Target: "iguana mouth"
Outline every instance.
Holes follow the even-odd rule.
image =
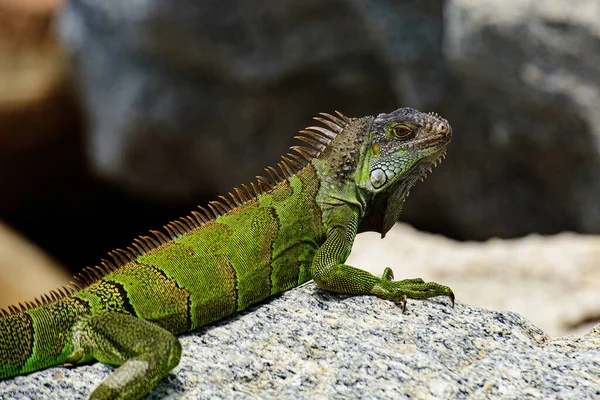
[[[440,135],[435,137],[430,137],[416,140],[412,143],[413,147],[417,146],[418,147],[427,147],[425,148],[434,147],[438,147],[447,145],[450,141],[451,137],[449,136],[442,136]]]
[[[416,148],[421,150],[438,149],[441,147],[445,147],[450,141],[452,136],[451,129],[447,135],[438,134],[432,137],[427,137],[415,140],[406,144],[405,148]]]

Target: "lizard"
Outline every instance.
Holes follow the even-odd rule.
[[[164,226],[164,231],[150,231],[153,236],[140,236],[126,249],[116,249],[96,267],[87,267],[68,285],[45,294],[35,300],[0,310],[0,379],[26,373],[56,365],[72,366],[97,361],[117,367],[91,394],[90,399],[130,399],[143,397],[180,362],[182,348],[177,336],[223,318],[264,300],[271,295],[293,288],[312,279],[324,290],[355,295],[370,295],[400,303],[404,312],[407,300],[446,296],[454,303],[454,294],[449,287],[417,278],[396,280],[388,266],[380,277],[346,264],[355,236],[364,231],[380,232],[382,239],[398,219],[411,188],[445,157],[452,130],[448,121],[434,113],[423,113],[411,108],[401,108],[392,112],[352,119],[337,111],[335,115],[324,113],[314,119],[323,125],[307,127],[294,137],[302,142],[281,158],[277,166],[265,168],[266,174],[195,211]]]

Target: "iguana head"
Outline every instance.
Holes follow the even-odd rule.
[[[380,114],[373,120],[363,156],[355,176],[356,184],[370,201],[359,226],[359,231],[378,231],[384,236],[398,219],[404,202],[414,184],[419,180],[424,179],[444,156],[453,131],[448,121],[433,113],[423,113],[410,108],[402,108],[388,114]]]

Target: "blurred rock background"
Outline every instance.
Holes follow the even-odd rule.
[[[450,120],[455,133],[446,162],[412,192],[401,219],[418,228],[462,240],[485,240],[492,237],[513,238],[533,233],[550,234],[567,231],[591,234],[600,233],[600,3],[594,0],[263,0],[256,2],[139,1],[95,0],[0,0],[0,188],[0,219],[26,235],[72,271],[97,262],[110,248],[127,246],[133,236],[147,232],[261,172],[264,166],[275,163],[291,143],[294,132],[312,123],[310,118],[320,111],[340,110],[351,117],[384,112],[403,106],[437,112]],[[600,309],[591,308],[580,320],[600,320]],[[591,240],[582,245],[587,254],[595,254],[599,242]],[[510,244],[500,259],[511,256]],[[396,266],[396,275],[403,276],[401,265]],[[577,327],[576,320],[564,324]]]

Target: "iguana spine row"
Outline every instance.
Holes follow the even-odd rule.
[[[92,267],[84,267],[80,273],[74,276],[69,284],[49,291],[32,300],[8,306],[6,309],[0,308],[0,317],[16,314],[51,303],[84,289],[98,280],[128,263],[160,246],[168,243],[207,223],[240,207],[272,189],[281,182],[292,177],[301,170],[314,158],[318,157],[323,149],[351,122],[350,118],[336,110],[337,117],[327,113],[318,113],[326,118],[316,117],[312,118],[326,125],[331,129],[315,126],[310,126],[299,132],[304,135],[297,135],[293,137],[304,142],[309,146],[291,146],[290,149],[298,154],[286,153],[277,164],[278,169],[271,166],[266,167],[267,176],[256,175],[256,181],[248,184],[241,184],[242,189],[235,187],[232,192],[228,192],[229,198],[223,195],[218,196],[219,200],[210,201],[206,207],[198,206],[201,212],[191,211],[190,215],[182,217],[163,226],[167,234],[157,230],[149,230],[155,237],[144,235],[135,238],[130,246],[125,249],[116,249],[107,253],[113,260],[102,259],[99,265]]]

